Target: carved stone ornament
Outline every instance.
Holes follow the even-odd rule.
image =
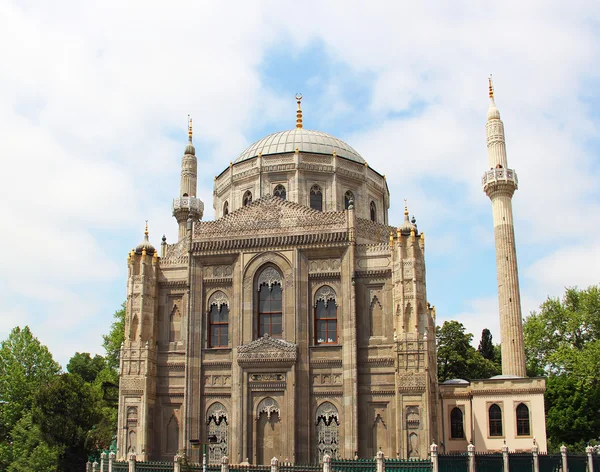
[[[271,416],[275,412],[279,416],[281,415],[279,406],[277,402],[273,398],[267,397],[260,402],[257,408],[257,419],[259,419],[261,413],[266,413],[269,420]]]
[[[324,418],[327,425],[331,424],[331,419],[335,418],[335,419],[339,421],[338,411],[336,407],[332,403],[328,402],[324,402],[317,408],[316,415],[316,424],[318,424],[320,418]]]
[[[244,345],[240,346],[238,350],[237,360],[239,365],[246,365],[260,363],[275,363],[292,366],[296,361],[297,357],[297,345],[283,340],[270,337],[267,333],[263,337]]]
[[[326,285],[321,287],[316,291],[314,299],[314,304],[315,308],[319,301],[323,301],[326,308],[329,301],[333,301],[337,305],[336,292],[329,286]]]
[[[228,419],[227,411],[223,404],[217,402],[212,404],[207,411],[206,417],[207,419],[206,423],[209,424],[212,418],[216,423],[220,425],[221,419],[229,420]]]
[[[283,279],[281,274],[273,267],[269,266],[263,270],[260,274],[258,278],[257,285],[257,290],[260,291],[262,285],[265,284],[271,289],[274,284],[277,283],[283,288]]]
[[[226,295],[221,291],[216,291],[209,297],[207,311],[210,311],[212,306],[216,305],[219,311],[223,305],[227,305],[229,308],[229,301]]]

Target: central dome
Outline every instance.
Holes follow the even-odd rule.
[[[296,148],[301,152],[317,154],[332,155],[334,151],[340,157],[364,164],[365,160],[351,146],[339,139],[324,132],[309,130],[302,128],[295,128],[295,129],[278,132],[269,135],[257,141],[242,152],[235,162],[238,163],[255,157],[259,154],[265,155],[269,155],[295,152]]]

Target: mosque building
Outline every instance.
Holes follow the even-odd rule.
[[[387,457],[426,458],[434,441],[442,452],[465,451],[469,441],[480,451],[500,450],[505,443],[513,450],[529,449],[536,440],[541,452],[546,451],[543,378],[526,378],[518,276],[511,201],[518,184],[516,174],[507,164],[503,126],[490,83],[490,106],[486,125],[489,162],[482,188],[492,201],[497,260],[503,367],[500,377],[469,382],[458,379],[438,384],[436,352],[436,313],[426,294],[425,236],[405,207],[404,220],[398,227],[388,222],[390,196],[386,178],[347,143],[326,133],[303,128],[300,94],[295,128],[266,136],[247,148],[214,179],[215,221],[202,221],[204,205],[197,195],[197,159],[189,121],[189,140],[182,159],[180,193],[173,201],[173,214],[179,226],[178,241],[155,249],[148,237],[129,254],[125,333],[121,354],[118,430],[119,459],[134,451],[139,460],[171,460],[179,452],[199,460],[194,444],[208,443],[208,461],[217,463],[225,454],[231,463],[269,464],[272,457],[297,463],[318,462],[326,453],[335,458],[373,457],[380,448]]]

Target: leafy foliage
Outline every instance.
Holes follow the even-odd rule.
[[[109,368],[118,371],[119,367],[120,348],[124,341],[125,331],[125,324],[126,306],[124,301],[121,308],[115,312],[113,316],[114,320],[112,324],[108,335],[103,335],[103,346],[106,352],[106,360]]]
[[[563,443],[577,450],[581,450],[587,442],[600,436],[600,352],[600,290],[596,285],[584,290],[573,288],[567,289],[562,300],[555,298],[548,298],[540,307],[539,312],[533,312],[524,322],[524,336],[528,370],[529,375],[548,375],[545,400],[548,438],[551,448],[556,449]]]
[[[104,357],[96,354],[93,359],[89,353],[79,353],[77,352],[70,360],[67,366],[68,373],[77,374],[86,382],[94,382],[100,371],[104,369],[106,365],[106,361]]]

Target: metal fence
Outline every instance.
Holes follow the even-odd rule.
[[[503,472],[503,467],[504,463],[502,454],[494,453],[475,453],[474,457],[475,463],[475,470],[482,472]]]
[[[279,472],[320,472],[322,471],[322,465],[318,464],[293,464],[288,462],[284,462],[279,464]]]
[[[587,472],[587,464],[588,460],[586,455],[582,455],[568,454],[567,457],[567,465],[569,472]]]
[[[509,453],[509,470],[512,472],[533,472],[533,457],[532,453]]]
[[[594,471],[600,471],[600,455],[596,454],[595,453],[592,457],[593,467]]]
[[[376,464],[374,459],[365,459],[349,460],[337,459],[331,461],[331,466],[332,472],[374,472],[376,469]]]
[[[439,472],[468,472],[469,466],[469,459],[467,454],[440,454],[438,457],[438,464]]]
[[[143,472],[174,472],[174,463],[170,462],[146,461],[140,461],[136,463],[136,471]]]
[[[560,454],[539,454],[538,459],[540,472],[560,472],[562,467],[562,460]]]
[[[128,462],[115,462],[117,461],[113,462],[112,471],[115,472],[128,472],[129,468],[128,466]]]
[[[433,470],[433,465],[431,461],[427,460],[415,460],[385,459],[385,472],[429,472]]]
[[[229,465],[229,472],[270,472],[270,466],[266,465]]]

